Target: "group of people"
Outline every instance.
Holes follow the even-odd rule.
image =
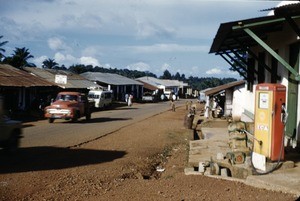
[[[171,109],[174,113],[175,111],[175,100],[177,100],[177,98],[175,94],[171,95],[170,94],[170,98],[171,104],[170,102],[171,108]],[[131,94],[125,94],[125,100],[128,105],[128,106],[132,106],[133,102],[133,95]]]
[[[223,113],[223,109],[221,107],[218,102],[220,102],[215,98],[210,98],[209,101],[206,102],[205,107],[205,111],[204,115],[206,118],[207,119],[211,118],[216,117]]]

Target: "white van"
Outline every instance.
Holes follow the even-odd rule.
[[[95,102],[95,108],[104,108],[112,105],[113,96],[113,92],[112,91],[94,90],[90,90],[88,94],[88,99]]]

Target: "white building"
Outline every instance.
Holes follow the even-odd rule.
[[[229,83],[212,88],[205,90],[204,92],[206,96],[206,102],[210,100],[209,99],[215,97],[213,96],[218,96],[223,97],[223,100],[220,100],[220,105],[224,111],[224,116],[231,116],[235,118],[236,119],[241,119],[241,117],[243,113],[243,107],[244,97],[242,94],[245,90],[245,81],[243,80],[239,80],[241,81],[237,81]]]
[[[181,97],[183,97],[187,90],[188,86],[188,84],[181,81],[176,80],[160,79],[152,77],[144,76],[146,77],[142,77],[135,79],[143,82],[158,87],[156,88],[162,89],[164,93],[168,93],[173,92]]]
[[[89,80],[94,82],[108,90],[112,90],[114,95],[114,99],[118,101],[125,101],[125,95],[128,94],[132,94],[136,100],[141,99],[142,99],[143,89],[143,84],[135,80],[116,74],[107,73],[95,72],[86,72],[81,74],[79,74]]]
[[[246,90],[243,92],[244,100],[241,104],[243,105],[243,120],[253,120],[255,104],[255,89],[258,83],[277,83],[286,86],[286,101],[288,118],[285,129],[285,135],[286,139],[291,145],[295,146],[300,140],[299,130],[300,126],[300,110],[299,83],[300,77],[299,73],[300,27],[300,4],[296,3],[266,10],[274,10],[274,15],[264,17],[233,21],[233,22],[222,23],[219,28],[209,52],[219,55],[230,64],[232,68],[240,74],[246,81]]]

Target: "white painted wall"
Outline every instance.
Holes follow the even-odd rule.
[[[278,54],[286,61],[289,62],[289,45],[298,41],[299,41],[299,38],[289,25],[285,23],[283,31],[275,32],[268,35],[268,41],[264,41],[274,50],[278,50]],[[254,114],[255,96],[255,90],[256,84],[253,87],[253,92],[247,91],[243,91],[243,97],[244,109]],[[286,86],[286,90],[288,91],[288,76],[289,72],[282,64],[278,62],[278,73],[281,77],[281,80],[277,82]],[[299,131],[300,123],[300,85],[298,88],[298,99],[297,112],[297,118],[298,125],[296,129],[296,140],[300,143],[300,136]],[[266,52],[266,61],[265,61],[268,66],[271,66],[271,56]],[[257,56],[259,52],[265,51],[260,46],[253,49]],[[270,82],[271,78],[270,72],[266,71],[266,82]],[[297,20],[298,27],[300,24],[300,20]],[[238,101],[233,104],[240,105]],[[238,115],[240,111],[237,111]],[[238,105],[237,109],[240,107]],[[238,94],[235,96],[239,96]],[[243,114],[242,119],[243,121]],[[257,70],[257,65],[256,68]]]
[[[250,92],[246,90],[246,85],[242,85],[234,88],[233,97],[232,104],[233,102],[232,115],[233,119],[248,122],[252,122],[253,120],[249,117],[244,114],[245,110],[245,109],[253,114],[254,112],[254,100],[253,93]]]

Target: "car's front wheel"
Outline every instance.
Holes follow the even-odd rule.
[[[72,117],[72,122],[77,122],[79,117],[80,117],[79,112],[76,112],[73,118]]]

